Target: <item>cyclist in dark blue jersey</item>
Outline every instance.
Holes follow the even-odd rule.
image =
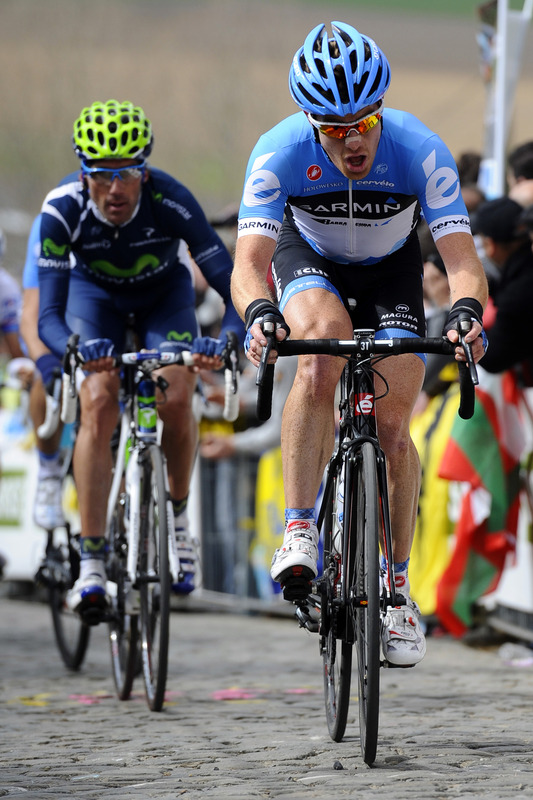
[[[249,159],[240,211],[239,230],[232,284],[233,299],[247,326],[246,356],[257,365],[265,339],[260,325],[265,314],[275,314],[278,338],[283,339],[289,331],[297,338],[351,338],[353,326],[348,312],[349,298],[355,299],[355,326],[376,329],[378,338],[425,335],[422,289],[422,261],[415,228],[421,212],[426,219],[449,276],[452,306],[445,329],[453,343],[459,339],[456,327],[460,310],[467,308],[473,321],[469,335],[476,361],[484,352],[481,320],[488,293],[483,269],[475,250],[454,159],[440,138],[412,115],[384,107],[384,96],[391,80],[387,58],[374,41],[343,22],[333,22],[331,35],[322,24],[314,28],[294,57],[288,78],[291,95],[302,111],[282,121],[260,138]],[[300,574],[310,579],[316,576],[318,533],[313,509],[325,466],[334,446],[334,391],[344,363],[339,358],[301,356],[298,372],[284,411],[282,441],[286,503],[286,530],[283,544],[274,554],[271,577],[284,585]],[[417,607],[409,596],[408,564],[415,524],[420,474],[418,455],[409,435],[409,420],[424,377],[424,361],[414,354],[384,361],[379,369],[391,389],[378,403],[380,438],[386,454],[390,484],[397,587],[408,603],[388,613],[382,633],[386,660],[403,666],[419,662],[426,650]],[[277,295],[274,302],[266,278],[270,263]]]
[[[184,185],[160,170],[147,167],[153,141],[151,125],[141,108],[111,100],[84,108],[74,125],[73,146],[82,163],[79,178],[53,189],[45,198],[41,215],[39,271],[39,336],[55,355],[61,356],[72,331],[80,335],[79,351],[88,375],[80,389],[81,423],[77,438],[73,463],[80,507],[82,564],[80,577],[69,596],[69,605],[82,613],[86,606],[106,608],[104,559],[106,503],[111,479],[110,441],[118,419],[118,377],[113,368],[112,352],[122,350],[128,317],[133,312],[142,348],[192,346],[198,368],[221,367],[220,351],[212,355],[198,333],[190,253],[209,284],[223,297],[226,307],[220,336],[223,342],[226,330],[243,328],[230,298],[231,259],[225,246],[209,223],[196,199]],[[169,383],[165,401],[158,406],[163,427],[163,445],[167,459],[180,557],[186,578],[177,591],[188,592],[194,588],[196,553],[189,535],[185,512],[191,472],[197,445],[197,425],[191,409],[197,377],[189,368],[173,366],[160,371]],[[76,266],[71,268],[70,253],[76,255]]]

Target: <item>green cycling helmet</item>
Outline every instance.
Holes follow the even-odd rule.
[[[90,106],[83,109],[73,128],[73,147],[80,159],[89,160],[109,158],[145,158],[150,154],[153,143],[153,136],[150,122],[146,117],[142,108],[135,106],[130,102],[120,102],[111,99],[104,103],[96,101]]]

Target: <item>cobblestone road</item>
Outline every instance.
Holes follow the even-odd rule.
[[[120,702],[114,697],[105,627],[96,628],[82,672],[70,673],[63,668],[53,641],[47,607],[40,603],[5,598],[0,600],[1,637],[0,798],[105,798],[174,800],[180,798],[323,800],[327,798],[391,798],[395,800],[474,797],[515,798],[533,795],[533,667],[505,664],[497,648],[473,649],[447,638],[430,638],[426,659],[413,670],[383,670],[380,738],[375,768],[367,768],[360,757],[356,719],[358,702],[353,699],[346,739],[338,745],[329,740],[323,711],[321,667],[316,637],[299,629],[293,619],[195,611],[172,614],[172,641],[166,710],[159,714],[148,712],[140,680],[129,702]]]

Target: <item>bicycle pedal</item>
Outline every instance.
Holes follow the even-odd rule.
[[[311,590],[311,581],[302,575],[296,576],[291,574],[283,580],[283,575],[280,581],[282,587],[284,599],[291,602],[296,601],[302,601],[306,600]]]
[[[320,602],[314,602],[313,598],[308,598],[309,602],[298,604],[295,611],[295,615],[298,621],[300,626],[312,633],[318,633],[320,625]]]
[[[76,611],[83,623],[89,626],[94,626],[102,622],[110,620],[108,605],[105,599],[102,595],[88,595],[82,600],[81,604],[77,607]]]
[[[394,669],[412,669],[417,664],[401,665],[394,664],[383,658],[380,663],[381,668]]]

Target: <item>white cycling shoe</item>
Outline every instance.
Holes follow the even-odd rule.
[[[103,620],[109,607],[109,600],[106,590],[106,578],[99,573],[91,573],[81,578],[80,576],[66,596],[66,603],[68,608],[78,614],[85,623],[89,625],[95,625]]]
[[[65,526],[65,520],[62,503],[62,476],[47,475],[39,478],[37,484],[35,500],[33,512],[33,517],[35,524],[47,530],[52,530],[56,528]]]
[[[293,520],[287,523],[282,546],[275,551],[272,561],[270,573],[272,579],[283,585],[290,579],[301,579],[310,581],[317,576],[318,547],[319,533],[315,522],[311,520]]]
[[[420,623],[420,611],[417,604],[408,596],[405,604],[389,608],[382,624],[382,646],[384,658],[392,665],[402,667],[408,667],[413,666],[422,660],[426,652],[426,643],[425,636]]]

